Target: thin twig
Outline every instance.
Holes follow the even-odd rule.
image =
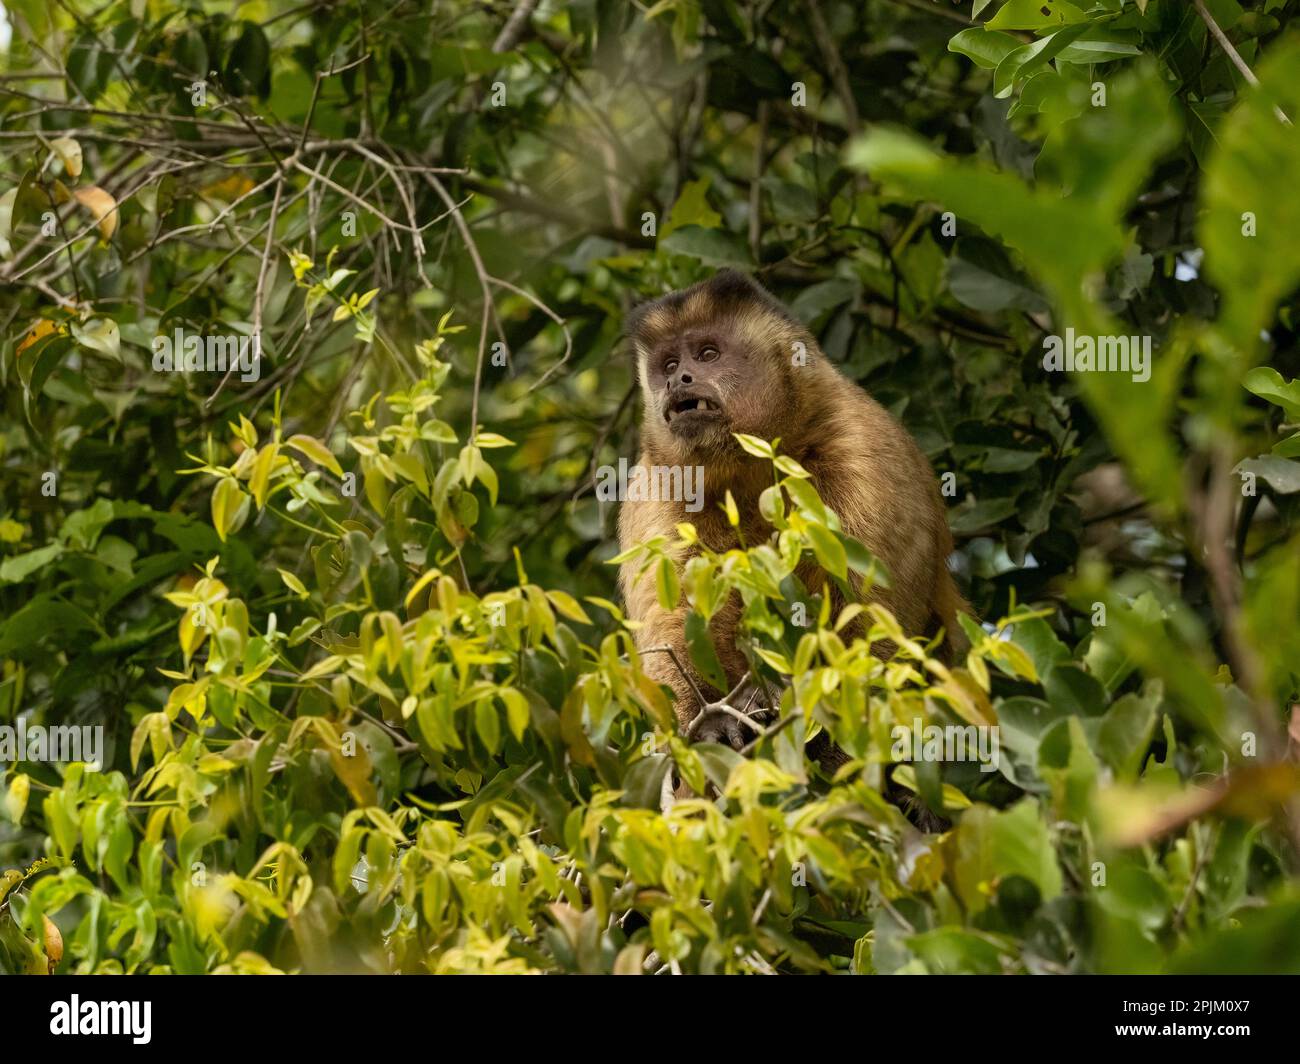
[[[833,36],[821,10],[819,0],[806,0],[814,37],[821,52],[832,82],[844,108],[846,128],[850,134],[856,134],[860,128],[860,118],[848,73]]]
[[[1217,42],[1248,84],[1255,88],[1260,86],[1259,80],[1241,56],[1225,33],[1217,23],[1205,5],[1204,0],[1193,0],[1196,10]],[[1291,126],[1291,121],[1281,109],[1275,105],[1273,109],[1278,119],[1286,125]]]
[[[529,21],[537,5],[538,0],[520,0],[515,9],[507,20],[491,49],[495,53],[503,53],[511,50],[515,45],[528,27]]]

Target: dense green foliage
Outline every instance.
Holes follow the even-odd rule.
[[[1300,695],[1300,357],[1298,350],[1300,42],[1284,25],[1298,0],[892,0],[473,3],[4,0],[12,36],[0,59],[0,370],[6,388],[0,438],[0,724],[102,726],[103,771],[33,759],[1,765],[0,970],[61,971],[852,972],[1293,971],[1300,967],[1300,779],[1287,726]],[[634,302],[701,279],[723,264],[751,270],[810,326],[831,358],[904,420],[946,483],[961,584],[979,616],[969,656],[948,668],[872,606],[868,640],[840,638],[854,611],[791,620],[789,576],[806,555],[837,575],[871,567],[790,459],[751,439],[746,446],[773,459],[772,542],[674,567],[670,542],[641,546],[666,605],[686,596],[702,617],[738,593],[755,666],[786,688],[779,717],[746,756],[681,736],[666,692],[646,679],[616,598],[614,508],[594,497],[595,468],[636,454],[636,395],[621,326]],[[921,759],[893,776],[952,826],[926,835],[881,796],[896,723],[998,726],[1001,768]],[[1045,372],[1045,338],[1075,334],[1151,336],[1150,375]],[[259,339],[257,372],[159,372],[154,338],[178,334]],[[831,780],[804,751],[823,729],[854,759]],[[669,770],[705,798],[662,800]],[[888,637],[900,650],[884,662],[869,644]]]

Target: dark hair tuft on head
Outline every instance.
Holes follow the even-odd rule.
[[[779,300],[750,275],[732,268],[725,268],[699,286],[708,291],[717,300],[720,309],[736,305],[756,302],[762,305],[767,311],[797,327],[803,327]]]
[[[770,313],[801,329],[802,324],[770,293],[751,276],[739,270],[728,267],[720,270],[711,277],[688,288],[637,304],[629,313],[625,322],[625,336],[632,337],[637,334],[646,315],[653,309],[662,308],[671,310],[681,307],[690,296],[698,292],[707,292],[719,313],[725,313],[747,304],[759,303]]]

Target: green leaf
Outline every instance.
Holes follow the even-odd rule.
[[[232,47],[226,69],[231,85],[239,95],[255,94],[264,98],[270,93],[271,49],[265,33],[255,22],[243,21],[240,35]]]
[[[1049,784],[1052,791],[1054,807],[1059,818],[1077,822],[1085,820],[1092,804],[1093,794],[1099,774],[1097,758],[1091,749],[1081,721],[1078,716],[1071,716],[1056,723],[1044,732],[1039,743],[1037,771],[1039,776]],[[1060,675],[1060,669],[1053,675]]]
[[[721,225],[722,217],[708,205],[706,194],[711,180],[706,177],[686,183],[671,210],[667,221],[660,230],[660,238],[665,237],[675,230],[691,225],[705,229],[714,229]]]
[[[20,824],[27,805],[30,789],[30,777],[23,773],[13,773],[9,779],[4,804],[5,813],[10,822],[16,825]]]
[[[1037,675],[1044,681],[1059,663],[1071,661],[1070,650],[1055,634],[1049,625],[1040,616],[1015,623],[1010,630],[1010,638],[1027,652],[1033,662]]]
[[[1261,366],[1250,370],[1243,379],[1243,385],[1249,391],[1283,408],[1289,420],[1300,420],[1300,379],[1285,380],[1277,370],[1268,366]]]
[[[706,620],[698,613],[692,610],[686,613],[685,622],[685,635],[689,656],[699,675],[710,685],[718,691],[727,691],[727,685],[724,671],[718,658]]]
[[[949,40],[948,50],[965,55],[981,67],[988,69],[996,68],[999,63],[1007,54],[1022,47],[1023,42],[1010,34],[987,30],[978,27],[961,31]]]
[[[1026,30],[1042,30],[1087,21],[1087,17],[1082,10],[1066,0],[1009,0],[986,24],[989,29]]]
[[[630,807],[659,810],[663,780],[673,763],[668,756],[660,754],[652,754],[633,763],[624,778],[622,804]]]
[[[86,348],[120,361],[120,334],[118,324],[110,319],[95,319],[82,326],[74,323],[71,327],[72,336]]]
[[[573,596],[561,590],[549,590],[545,593],[547,598],[558,612],[567,618],[583,624],[589,625],[593,623],[589,616]]]
[[[1195,974],[1238,975],[1254,977],[1266,975],[1300,975],[1300,900],[1283,898],[1274,906],[1260,910],[1245,909],[1229,926],[1207,929],[1180,947],[1168,968],[1174,974]]]
[[[1250,473],[1263,480],[1276,491],[1282,494],[1289,494],[1300,491],[1300,462],[1272,455],[1266,455],[1242,461],[1233,470],[1234,474]]]
[[[947,273],[948,287],[954,297],[964,305],[985,312],[994,312],[1011,308],[1039,314],[1047,309],[1047,302],[1015,268],[1001,248],[992,242],[975,239],[958,240],[955,255],[948,260]]]
[[[13,583],[21,582],[42,569],[63,554],[64,548],[62,544],[55,543],[7,558],[0,565],[0,582]]]
[[[1260,330],[1268,325],[1278,301],[1300,283],[1300,200],[1290,195],[1277,195],[1275,175],[1300,172],[1300,141],[1292,124],[1284,124],[1275,112],[1277,107],[1293,121],[1300,121],[1300,40],[1293,37],[1279,42],[1258,66],[1259,90],[1243,90],[1237,107],[1217,126],[1218,145],[1207,166],[1202,187],[1202,206],[1205,213],[1198,225],[1205,251],[1205,269],[1224,293],[1219,324],[1231,344],[1243,354],[1257,349]]]
[[[1107,703],[1105,689],[1098,680],[1073,663],[1067,663],[1055,665],[1045,677],[1044,686],[1050,700],[1054,706],[1062,707],[1069,713],[1085,717],[1101,716],[1106,711]]]
[[[696,225],[690,225],[673,231],[659,240],[660,250],[697,259],[708,265],[720,267],[728,266],[752,270],[754,263],[748,246],[740,236],[729,231],[717,229],[706,229]]]
[[[1016,512],[1018,508],[1017,500],[1013,498],[992,498],[967,502],[951,511],[949,517],[949,526],[953,533],[959,535],[973,534],[998,524]]]
[[[1159,690],[1157,681],[1152,695],[1126,694],[1114,702],[1103,717],[1098,735],[1098,749],[1120,781],[1132,781],[1136,779],[1145,759],[1158,720]]]
[[[692,748],[698,757],[710,782],[715,786],[720,793],[724,792],[732,773],[736,767],[744,763],[745,759],[736,751],[728,747],[713,743],[696,743]]]
[[[939,975],[976,974],[998,975],[1003,973],[1002,950],[988,937],[975,932],[953,927],[939,927],[922,933],[908,936],[905,940],[906,944],[925,965],[929,973]]]
[[[1046,68],[1047,64],[1063,50],[1082,35],[1087,26],[1083,24],[1075,24],[1055,31],[1051,35],[1008,54],[999,63],[995,72],[994,83],[995,96],[1000,98],[1009,96],[1014,86]]]
[[[971,913],[978,913],[988,906],[999,881],[1014,875],[1023,876],[1037,886],[1043,899],[1047,902],[1062,892],[1062,876],[1038,802],[1027,798],[1003,812],[978,803],[963,814],[952,838],[952,873],[958,894]]]
[[[475,706],[475,726],[478,736],[490,752],[495,754],[500,751],[502,738],[499,715],[491,699],[479,699]]]
[[[1089,64],[1107,62],[1142,54],[1134,34],[1124,31],[1107,31],[1090,28],[1078,39],[1063,49],[1056,57],[1058,63]]]

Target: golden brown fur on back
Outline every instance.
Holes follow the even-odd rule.
[[[724,551],[740,544],[718,505],[730,489],[740,511],[743,542],[750,547],[765,540],[773,532],[758,512],[758,495],[772,483],[770,463],[744,453],[730,434],[738,432],[781,441],[780,448],[807,468],[822,499],[839,515],[844,532],[862,541],[888,568],[891,587],[874,589],[868,597],[890,608],[906,632],[926,636],[942,625],[952,639],[956,630],[955,612],[965,607],[945,565],[952,543],[934,472],[912,438],[890,413],[842,374],[824,357],[812,336],[761,288],[742,276],[726,270],[712,280],[654,302],[637,314],[629,331],[635,347],[643,399],[642,467],[703,465],[703,510],[690,514],[684,500],[622,503],[619,522],[620,544],[624,550],[660,534],[674,540],[676,524],[690,521],[711,550]],[[669,614],[659,605],[652,574],[637,579],[636,563],[627,563],[619,574],[629,616],[643,625],[636,637],[640,649],[670,646],[683,666],[690,667],[684,636],[685,602]],[[734,643],[740,602],[732,601],[717,614],[710,629],[729,684],[736,684],[748,667]],[[644,662],[648,674],[675,690],[679,720],[688,721],[700,710],[691,686],[666,654],[650,654]],[[809,563],[798,574],[810,591],[820,590],[825,576]],[[721,410],[674,413],[676,405],[689,407],[700,395]]]

